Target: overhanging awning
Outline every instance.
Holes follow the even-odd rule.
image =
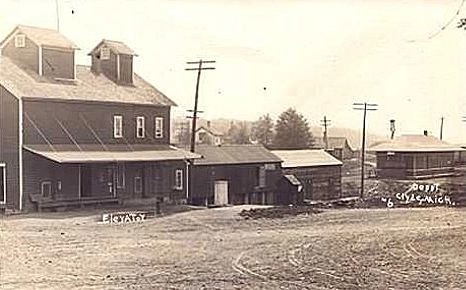
[[[193,159],[201,158],[203,156],[188,151],[182,150],[172,146],[130,145],[80,145],[79,147],[74,145],[23,145],[24,149],[53,161],[60,163],[92,163],[115,162],[137,162],[160,161],[169,161]]]

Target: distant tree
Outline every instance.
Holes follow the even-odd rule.
[[[269,114],[268,114],[261,116],[256,122],[255,121],[251,130],[251,135],[252,139],[267,147],[268,146],[272,144],[273,136],[274,123],[272,119]]]
[[[310,148],[313,144],[313,137],[306,119],[293,108],[289,108],[279,116],[275,126],[275,137],[273,143],[273,147],[279,149],[303,149]]]
[[[229,129],[227,134],[231,144],[246,144],[250,143],[250,135],[247,127],[244,121],[239,126],[236,125],[232,122]]]

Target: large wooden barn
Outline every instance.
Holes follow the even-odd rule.
[[[190,181],[189,200],[190,204],[205,205],[246,204],[274,204],[277,182],[281,177],[280,159],[262,146],[258,145],[230,145],[214,146],[200,145],[196,147],[196,153],[200,154],[203,158],[194,160],[193,164],[190,168]]]
[[[324,200],[333,199],[341,197],[341,170],[342,162],[331,155],[324,150],[316,149],[309,150],[275,150],[271,152],[283,160],[282,167],[284,174],[296,176],[303,186],[303,191],[304,199],[313,200]]]
[[[425,178],[451,175],[455,173],[454,162],[456,153],[465,149],[450,144],[432,136],[420,135],[402,135],[392,140],[384,142],[380,142],[376,145],[369,148],[368,151],[375,152],[377,160],[376,169],[377,176],[381,178]]]
[[[119,201],[133,198],[160,197],[166,199],[187,199],[186,172],[188,161],[201,156],[170,146],[170,109],[175,103],[132,71],[135,53],[122,42],[103,40],[90,53],[92,66],[75,65],[75,53],[77,46],[55,30],[24,26],[17,26],[0,44],[1,51],[0,62],[0,177],[2,190],[0,203],[9,208],[19,210],[40,206],[78,205]]]

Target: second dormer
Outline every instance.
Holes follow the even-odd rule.
[[[72,80],[76,79],[75,60],[75,50],[79,49],[76,45],[56,30],[28,26],[18,25],[0,44],[1,54],[9,58],[22,67],[33,71],[39,75],[55,79],[59,79]]]
[[[103,39],[89,54],[92,59],[92,64],[91,69],[94,73],[99,74],[101,73],[116,83],[123,85],[133,85],[133,57],[138,55],[125,44],[123,42],[107,40]]]

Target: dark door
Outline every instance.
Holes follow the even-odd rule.
[[[4,164],[0,164],[0,204],[2,204],[6,202],[6,173],[5,166]]]
[[[92,174],[91,167],[87,165],[81,166],[80,173],[81,174],[80,179],[81,197],[91,197],[92,195]]]
[[[133,195],[135,198],[139,198],[144,196],[144,168],[142,167],[140,167],[135,170],[134,183]]]
[[[109,166],[102,166],[98,168],[97,173],[98,171],[98,177],[97,175],[98,180],[96,190],[98,192],[94,193],[99,196],[114,196],[115,188],[115,167],[111,165],[107,165]]]

